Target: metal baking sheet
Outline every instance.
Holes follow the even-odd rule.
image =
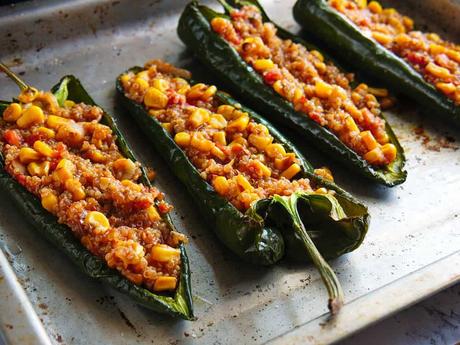
[[[156,314],[136,305],[132,300],[82,275],[59,250],[37,235],[4,195],[0,193],[0,242],[15,274],[7,267],[6,260],[0,260],[0,325],[5,339],[12,344],[26,343],[81,344],[97,343],[108,344],[219,344],[300,343],[321,344],[333,342],[460,280],[460,216],[459,133],[437,123],[435,113],[431,122],[414,113],[415,104],[401,102],[398,116],[389,117],[406,151],[408,176],[407,183],[392,189],[380,187],[358,178],[313,150],[311,158],[316,165],[328,165],[333,168],[338,182],[369,205],[372,218],[369,234],[360,249],[331,262],[345,290],[346,305],[337,319],[327,322],[326,292],[315,269],[310,265],[284,263],[268,268],[250,266],[237,259],[220,245],[210,229],[203,223],[185,191],[134,124],[114,103],[114,79],[123,70],[152,58],[161,58],[199,70],[175,33],[178,16],[186,2],[145,0],[129,1],[82,0],[78,1],[46,0],[25,2],[12,7],[0,7],[0,57],[31,84],[47,89],[65,74],[74,74],[79,77],[98,103],[116,116],[141,161],[155,168],[158,174],[157,183],[174,207],[175,224],[192,239],[188,249],[193,272],[192,276],[197,322],[186,322]],[[459,39],[460,2],[451,0],[405,1],[410,14],[422,20],[429,18],[429,26]],[[297,31],[291,12],[293,0],[261,1],[275,21],[293,31]],[[7,99],[17,94],[14,85],[2,76],[0,80],[0,98]],[[30,302],[24,299],[20,286]]]

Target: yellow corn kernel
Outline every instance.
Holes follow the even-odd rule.
[[[334,179],[332,173],[329,168],[325,167],[320,168],[316,169],[314,171],[315,174],[320,176],[325,179],[329,181],[334,182]]]
[[[429,49],[430,53],[433,54],[438,54],[445,53],[446,49],[447,48],[441,45],[437,44],[432,43],[434,44],[430,44]]]
[[[210,117],[209,111],[205,109],[201,108],[200,108],[193,110],[193,111],[188,120],[188,122],[193,126],[191,127],[196,128],[202,125],[208,121]]]
[[[458,63],[460,63],[460,52],[456,51],[452,49],[447,49],[446,51],[446,55],[451,59],[457,62]]]
[[[363,157],[365,160],[371,164],[378,163],[382,161],[383,156],[382,151],[380,147],[377,147],[372,150],[366,153]]]
[[[179,89],[178,88],[176,92],[181,95],[186,95],[190,89],[191,88],[190,85],[186,84],[188,85],[181,86]]]
[[[272,143],[273,139],[273,137],[268,134],[263,135],[259,134],[255,134],[253,133],[248,136],[248,142],[254,146],[259,150],[263,151],[266,147]]]
[[[38,130],[39,134],[40,134],[44,137],[51,139],[55,137],[55,133],[52,129],[45,127],[39,127]]]
[[[371,1],[368,5],[368,9],[372,12],[377,14],[382,12],[382,6],[376,1]]]
[[[277,80],[273,85],[273,87],[276,92],[281,95],[284,95],[284,90],[283,85],[281,80]]]
[[[440,90],[444,93],[447,94],[454,93],[456,90],[456,86],[452,83],[448,83],[438,82],[440,83],[436,83],[436,88]]]
[[[70,160],[66,159],[61,159],[57,166],[55,171],[53,173],[53,178],[57,181],[63,183],[67,180],[73,177],[73,173],[75,169],[74,165]]]
[[[397,150],[394,144],[389,143],[382,146],[381,149],[386,159],[389,163],[393,162],[396,157],[397,153]]]
[[[18,103],[12,103],[4,110],[3,115],[3,119],[8,122],[14,122],[18,120],[22,113],[22,108],[20,104]]]
[[[177,280],[175,277],[167,276],[161,276],[156,279],[154,283],[153,290],[158,292],[162,291],[175,290],[177,284]]]
[[[52,213],[54,213],[57,211],[58,205],[58,200],[57,196],[52,193],[49,193],[47,194],[41,198],[41,203],[43,208]]]
[[[33,147],[37,152],[46,157],[52,157],[54,153],[53,149],[47,144],[45,142],[38,140],[34,142]]]
[[[357,3],[358,8],[363,9],[365,9],[367,6],[367,0],[356,0],[356,5]]]
[[[24,147],[20,149],[19,154],[19,161],[24,164],[27,164],[31,162],[36,161],[40,159],[40,155],[38,152],[31,148],[27,147]]]
[[[387,97],[389,94],[388,90],[384,88],[378,88],[368,87],[368,92],[373,95],[377,97]]]
[[[56,130],[57,129],[62,125],[70,123],[69,122],[69,120],[65,118],[59,116],[53,115],[49,115],[47,118],[46,122],[47,126],[51,128]]]
[[[260,161],[256,161],[256,165],[258,169],[260,169],[261,172],[263,177],[270,177],[271,175],[271,169],[261,162]]]
[[[107,157],[100,151],[98,150],[90,150],[86,155],[87,158],[96,163],[103,163],[105,162]]]
[[[426,71],[433,75],[442,79],[449,79],[451,76],[451,74],[449,70],[443,67],[441,67],[431,62],[426,66]]]
[[[326,188],[322,187],[315,190],[316,195],[317,194],[327,194],[328,192]]]
[[[74,201],[78,201],[84,199],[86,195],[83,187],[79,180],[72,178],[65,180],[65,187],[72,195]]]
[[[390,16],[396,14],[397,12],[395,8],[384,8],[382,12],[386,15]]]
[[[372,37],[379,43],[383,45],[386,45],[392,42],[393,38],[389,35],[383,33],[377,32],[372,32]]]
[[[229,122],[227,129],[232,130],[236,130],[234,131],[240,132],[244,131],[249,123],[249,116],[246,114],[244,114],[236,119]]]
[[[135,83],[139,86],[139,90],[147,90],[149,87],[149,83],[144,79],[140,78],[136,78],[135,81]]]
[[[228,192],[229,188],[229,183],[227,179],[223,176],[217,176],[213,181],[213,186],[217,193],[224,195]]]
[[[190,141],[190,145],[195,148],[201,151],[205,152],[209,152],[215,145],[213,142],[209,140],[204,138],[202,134],[198,132],[195,132],[192,136]]]
[[[27,167],[27,170],[31,176],[44,176],[48,175],[50,167],[50,162],[46,161],[41,163],[33,162],[29,163]]]
[[[217,113],[223,115],[227,120],[231,120],[233,117],[233,113],[235,109],[233,106],[229,105],[220,105],[217,110]]]
[[[324,61],[324,57],[319,51],[315,50],[311,50],[310,53],[311,54],[321,61],[322,62]]]
[[[189,146],[191,139],[191,137],[189,133],[184,132],[180,132],[176,134],[174,138],[175,141],[179,146],[184,147]]]
[[[267,146],[265,149],[266,154],[270,157],[273,158],[279,158],[285,155],[286,153],[285,149],[284,148],[281,144],[277,143],[267,145]]]
[[[72,108],[75,104],[75,102],[70,100],[65,100],[64,103],[64,107],[67,108]]]
[[[202,99],[206,101],[208,101],[213,97],[217,90],[216,86],[212,85],[213,86],[209,86],[203,94]]]
[[[156,208],[154,205],[151,205],[145,210],[148,216],[149,220],[153,222],[157,221],[161,219],[161,217]]]
[[[295,175],[301,171],[301,168],[299,164],[295,163],[294,162],[291,166],[284,171],[282,172],[281,176],[286,178],[287,179],[292,179]]]
[[[152,82],[153,87],[159,90],[164,93],[169,87],[169,83],[167,80],[163,79],[160,79],[157,78],[153,79],[153,84]]]
[[[359,129],[354,120],[351,116],[348,116],[345,120],[345,125],[349,132],[359,132]]]
[[[128,82],[131,78],[131,75],[129,74],[124,74],[120,77],[120,81],[124,84]]]
[[[156,118],[163,114],[164,114],[165,110],[163,109],[158,110],[150,109],[149,111],[149,115],[153,117],[157,117]]]
[[[225,160],[227,157],[223,151],[219,148],[217,146],[213,146],[211,150],[211,152],[213,155],[221,160]]]
[[[136,173],[136,166],[134,162],[130,159],[124,158],[120,158],[113,162],[112,167],[114,171],[115,176],[120,180],[131,179],[133,179]]]
[[[162,123],[162,127],[168,132],[171,133],[173,129],[173,125],[169,122],[165,122],[167,123]]]
[[[160,244],[152,247],[151,252],[151,259],[155,261],[162,262],[169,262],[175,259],[177,260],[180,256],[180,250],[172,247],[165,244]]]
[[[144,80],[147,81],[149,80],[149,72],[148,70],[144,70],[136,74],[136,79],[139,78]]]
[[[85,218],[85,223],[91,226],[96,232],[101,233],[106,231],[110,228],[110,224],[108,219],[107,218],[103,213],[96,211],[90,211]]]
[[[247,145],[247,141],[244,137],[240,136],[239,136],[233,140],[229,145],[230,146],[232,146],[236,144],[241,144],[239,145],[245,146]]]
[[[259,60],[255,60],[253,64],[254,68],[258,71],[265,71],[273,68],[274,66],[274,64],[272,60],[268,59],[257,59]]]
[[[252,185],[250,183],[246,178],[246,177],[240,174],[236,176],[236,181],[239,186],[244,190],[248,191],[252,191],[253,189]]]
[[[439,35],[434,33],[428,33],[427,36],[428,39],[434,42],[439,42],[441,40]]]
[[[26,109],[25,109],[21,116],[18,118],[16,122],[19,128],[27,128],[33,126],[33,125],[43,123],[45,120],[45,116],[42,109],[37,106],[33,105]]]
[[[294,92],[293,99],[292,97],[292,102],[297,103],[303,98],[305,94],[302,88],[296,88]]]
[[[212,114],[209,121],[209,125],[213,128],[218,129],[222,129],[226,127],[227,125],[227,121],[223,115],[219,114]]]
[[[215,142],[222,145],[226,145],[226,135],[224,131],[220,131],[213,134],[213,138],[214,142]]]
[[[206,85],[202,83],[197,83],[191,87],[187,93],[186,97],[189,99],[197,99],[202,97],[203,95],[203,94],[207,88],[207,85]]]
[[[323,98],[327,98],[332,94],[333,88],[331,85],[322,81],[319,81],[315,83],[315,92],[318,97]]]
[[[168,102],[168,98],[165,94],[154,87],[151,87],[147,89],[147,90],[144,97],[144,102],[147,107],[151,107],[157,109],[161,109],[165,108]]]
[[[378,143],[370,131],[364,131],[360,133],[360,135],[361,137],[369,152],[370,151],[374,149],[378,146],[379,146]]]
[[[121,183],[122,185],[131,189],[138,192],[142,191],[142,187],[138,184],[133,182],[130,180],[122,180]]]

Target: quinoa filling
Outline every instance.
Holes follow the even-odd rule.
[[[258,7],[247,5],[230,13],[230,18],[216,17],[211,22],[212,29],[232,45],[246,62],[251,65],[276,92],[291,103],[296,110],[304,113],[311,119],[332,132],[344,143],[373,166],[386,166],[396,159],[396,147],[390,143],[385,127],[385,121],[380,117],[382,105],[391,106],[392,100],[388,96],[387,90],[371,88],[362,83],[353,89],[350,84],[354,75],[342,73],[333,63],[325,61],[321,53],[315,50],[308,50],[303,46],[288,40],[284,40],[277,36],[277,29],[272,23],[264,22]],[[378,101],[376,96],[382,97],[382,104]]]
[[[40,198],[43,207],[58,218],[59,223],[65,224],[91,253],[105,260],[108,266],[117,270],[125,277],[134,283],[155,292],[175,290],[179,277],[181,265],[179,243],[187,240],[184,235],[171,230],[160,214],[169,212],[172,207],[164,201],[164,195],[155,188],[137,182],[142,173],[139,164],[123,156],[116,144],[116,137],[110,128],[100,122],[103,112],[101,108],[67,100],[63,107],[59,106],[54,95],[48,92],[40,92],[34,89],[28,89],[19,95],[18,102],[10,104],[4,111],[0,123],[0,151],[4,159],[5,170],[31,193]]]
[[[216,87],[203,84],[190,85],[186,79],[190,78],[189,73],[158,60],[153,60],[145,65],[145,69],[137,73],[129,72],[119,78],[127,97],[145,106],[151,116],[157,119],[181,148],[206,181],[212,185],[217,193],[224,197],[243,213],[257,200],[275,195],[287,196],[297,191],[303,191],[321,193],[334,193],[323,188],[314,190],[308,178],[297,178],[302,169],[294,152],[286,152],[284,146],[276,142],[266,126],[257,122],[237,106],[222,104],[215,97]],[[314,171],[326,178],[332,180],[332,176],[326,167]]]
[[[460,105],[460,46],[442,39],[436,33],[425,33],[414,29],[414,24],[412,19],[399,13],[393,8],[384,8],[376,1],[371,1],[368,5],[366,0],[329,0],[330,6],[343,14],[354,23],[367,35],[406,61],[423,76],[425,80],[433,85],[441,92],[454,101],[455,105]]]

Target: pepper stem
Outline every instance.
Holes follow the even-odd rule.
[[[0,62],[0,70],[4,72],[11,80],[15,82],[18,87],[19,87],[21,91],[25,91],[29,89],[31,89],[31,87],[29,86],[23,81],[13,72],[7,67],[4,63]]]
[[[224,0],[218,0],[218,1],[224,8],[227,13],[229,13],[233,10],[235,9]]]

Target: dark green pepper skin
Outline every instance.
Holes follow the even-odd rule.
[[[206,182],[171,136],[154,117],[150,116],[143,106],[125,96],[123,88],[118,78],[116,86],[118,98],[123,105],[149,138],[156,149],[168,163],[172,171],[186,187],[202,215],[221,241],[232,251],[244,260],[255,264],[266,265],[274,264],[286,255],[298,260],[309,259],[302,244],[292,229],[292,216],[273,198],[259,200],[243,214],[229,202],[217,193],[211,185]],[[307,177],[318,187],[323,186],[336,192],[336,199],[345,213],[344,218],[334,220],[333,211],[327,198],[305,193],[300,196],[299,208],[309,233],[315,244],[325,258],[334,258],[355,249],[362,243],[368,228],[369,217],[366,207],[359,203],[347,193],[334,184],[329,182],[314,174],[313,168],[297,149],[270,124],[250,109],[242,107],[243,111],[248,112],[251,118],[267,127],[274,139],[285,147],[286,151],[295,153],[303,170],[300,177]],[[225,93],[217,92],[217,98],[223,104],[235,105],[239,103]],[[308,217],[303,217],[302,208],[312,210]],[[141,67],[135,67],[129,70],[138,73]]]
[[[419,105],[421,110],[429,116],[441,116],[446,120],[460,128],[460,107],[424,79],[422,75],[403,59],[399,57],[372,39],[365,36],[358,27],[344,16],[328,5],[327,0],[297,0],[293,10],[295,19],[303,28],[307,32],[319,41],[324,43],[330,50],[340,52],[339,56],[350,65],[354,65],[358,69],[363,69],[364,73],[379,80],[390,88],[413,99]]]
[[[155,294],[146,289],[136,285],[125,278],[115,270],[108,267],[104,260],[92,254],[83,246],[66,225],[58,223],[56,217],[43,208],[38,198],[29,192],[4,170],[3,159],[0,159],[0,186],[9,193],[9,197],[14,200],[18,208],[39,233],[45,237],[68,256],[72,262],[80,268],[87,275],[111,286],[134,299],[138,303],[154,311],[189,320],[194,320],[191,288],[189,262],[184,246],[180,245],[182,265],[179,284],[175,293],[170,296]],[[63,100],[68,99],[77,103],[82,102],[89,105],[96,105],[77,79],[72,76],[65,76],[52,90],[61,105]],[[110,127],[117,138],[117,144],[123,155],[135,161],[135,157],[125,141],[114,119],[108,114],[104,112],[101,122]],[[0,114],[6,107],[8,102],[0,102]],[[144,171],[142,183],[150,185]],[[164,219],[172,229],[174,229],[169,216]]]
[[[392,143],[397,147],[397,158],[389,165],[382,168],[374,168],[360,156],[340,141],[338,137],[324,127],[320,126],[303,113],[295,111],[291,103],[287,101],[279,95],[269,86],[265,84],[261,76],[243,60],[235,49],[210,28],[210,20],[217,16],[224,16],[206,7],[198,5],[195,1],[186,6],[181,16],[177,30],[180,38],[194,52],[196,56],[222,80],[226,86],[239,95],[259,112],[265,114],[269,120],[288,126],[296,131],[324,152],[339,161],[361,174],[375,181],[388,186],[393,186],[403,183],[407,177],[404,169],[405,159],[403,150],[389,124],[386,121],[386,129]],[[278,27],[278,34],[285,39],[289,39],[306,46],[310,49],[319,49],[282,29]],[[250,3],[257,6],[263,11],[257,1],[242,1],[238,4]],[[264,20],[268,21],[267,15],[263,12]]]

